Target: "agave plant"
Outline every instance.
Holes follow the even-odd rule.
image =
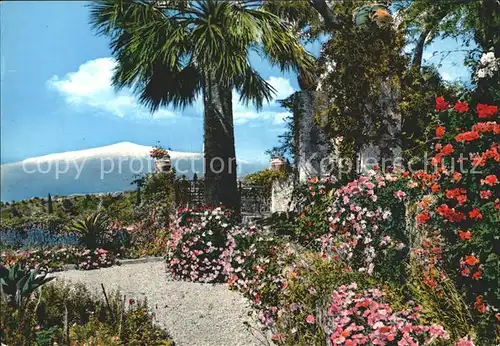
[[[95,212],[84,218],[83,219],[74,221],[69,227],[69,231],[77,233],[80,237],[81,243],[90,249],[96,249],[103,235],[106,230],[107,219],[103,212]]]
[[[31,295],[34,291],[46,283],[54,279],[54,277],[47,278],[45,273],[40,272],[39,268],[32,270],[27,269],[21,262],[17,262],[17,263],[8,268],[7,268],[0,264],[0,287],[2,294],[8,296],[10,303],[14,305],[22,311],[23,310]]]

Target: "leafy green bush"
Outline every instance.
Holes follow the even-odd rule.
[[[163,330],[153,325],[153,318],[148,312],[147,302],[136,301],[123,296],[118,292],[108,294],[108,302],[102,297],[98,297],[91,293],[81,284],[70,286],[59,283],[43,286],[29,302],[26,313],[27,319],[23,336],[18,328],[19,316],[2,302],[2,319],[0,323],[0,336],[3,342],[12,345],[47,345],[60,344],[83,345],[173,345],[172,341]],[[69,340],[65,339],[69,334]]]
[[[256,185],[260,187],[260,192],[263,198],[267,199],[271,199],[272,187],[274,180],[281,180],[286,179],[288,174],[283,171],[278,171],[269,169],[265,169],[245,176],[244,181],[248,184],[252,184]]]

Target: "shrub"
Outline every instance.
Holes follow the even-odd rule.
[[[95,249],[93,250],[89,249],[85,249],[76,253],[76,269],[88,270],[109,267],[118,263],[115,256],[107,250],[103,249]]]
[[[3,308],[9,308],[2,305],[2,312],[6,312],[0,321],[0,336],[2,341],[10,345],[32,344],[43,345],[63,344],[80,345],[173,345],[172,341],[164,331],[153,324],[153,317],[148,312],[147,302],[127,299],[118,292],[108,294],[108,303],[102,297],[98,297],[92,294],[81,284],[70,286],[59,283],[44,286],[29,303],[26,316],[30,316],[26,324],[25,334],[21,336],[17,326],[19,322],[18,316]],[[69,339],[66,341],[64,319],[67,319]],[[119,318],[123,311],[123,319]]]
[[[282,180],[287,178],[287,173],[282,171],[278,171],[269,169],[265,169],[248,175],[244,178],[245,183],[250,184],[256,185],[259,187],[260,191],[259,191],[264,199],[271,199],[273,181],[278,180]]]
[[[478,104],[474,107],[469,105],[463,100],[452,105],[443,98],[436,98],[436,141],[431,161],[433,172],[420,171],[415,174],[415,179],[419,180],[432,197],[422,200],[418,217],[420,231],[426,235],[426,239],[417,253],[426,265],[424,279],[427,285],[439,291],[442,279],[439,275],[444,271],[466,295],[467,302],[474,312],[476,325],[483,326],[477,338],[487,344],[498,338],[499,330],[490,327],[500,319],[500,292],[498,278],[500,274],[499,258],[500,241],[497,235],[500,218],[500,184],[498,184],[498,163],[500,159],[498,148],[500,128],[497,122],[498,114],[498,106]]]
[[[322,238],[322,249],[324,254],[348,263],[355,270],[365,272],[370,275],[375,275],[398,282],[404,277],[404,268],[409,246],[409,240],[406,232],[405,205],[409,194],[408,179],[402,175],[390,174],[383,175],[371,170],[370,176],[362,176],[335,191],[332,206],[329,212],[330,230],[327,235]]]
[[[358,285],[354,282],[347,286],[343,285],[333,291],[327,313],[320,316],[325,320],[318,320],[318,324],[326,325],[328,337],[330,344],[361,345],[369,342],[375,345],[384,345],[397,342],[399,346],[410,345],[429,345],[438,340],[448,340],[450,335],[439,324],[423,325],[418,322],[420,306],[414,306],[411,302],[407,308],[397,312],[393,311],[390,304],[384,302],[385,293],[377,288],[371,288],[367,290],[358,290]],[[306,317],[306,323],[315,324],[315,316]]]
[[[66,248],[55,248],[48,250],[32,250],[12,252],[13,251],[3,251],[0,258],[2,263],[9,265],[21,262],[29,269],[39,268],[42,272],[53,272],[62,270],[64,265],[70,264],[75,265],[76,269],[86,270],[103,268],[118,264],[115,254],[103,249],[84,249],[70,247]]]
[[[230,288],[239,290],[250,300],[253,306],[264,313],[267,311],[276,310],[279,303],[279,295],[284,285],[285,279],[283,275],[284,268],[290,263],[293,257],[293,252],[284,244],[270,234],[252,225],[240,227],[235,227],[230,231],[224,254],[224,271]]]
[[[103,212],[96,212],[80,220],[76,220],[68,227],[69,231],[73,232],[79,235],[81,243],[86,247],[90,249],[96,249],[102,241],[103,235],[106,230],[107,226],[107,220]]]
[[[320,237],[328,233],[329,228],[328,213],[331,203],[334,184],[329,178],[312,178],[306,183],[298,186],[293,192],[294,212],[287,214],[275,215],[265,223],[270,223],[273,230],[278,236],[285,235],[289,236],[292,240],[298,242],[304,246],[308,246],[314,249],[319,249],[321,245],[319,241]]]
[[[169,270],[174,279],[183,279],[191,281],[210,282],[220,282],[225,281],[223,266],[223,254],[226,249],[226,244],[228,241],[228,233],[233,223],[230,212],[220,207],[212,210],[207,210],[201,218],[201,222],[183,226],[178,225],[172,229],[166,257]]]

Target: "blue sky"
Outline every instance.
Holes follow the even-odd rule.
[[[128,89],[115,93],[108,82],[114,62],[111,58],[107,38],[94,35],[88,23],[89,15],[85,2],[75,1],[16,1],[0,2],[1,48],[1,162],[6,163],[51,153],[91,148],[126,141],[144,145],[154,145],[158,143],[177,151],[202,152],[202,108],[200,102],[185,110],[163,109],[153,115],[137,103]],[[284,129],[283,118],[288,114],[275,102],[271,102],[259,113],[252,107],[247,107],[234,102],[236,147],[238,158],[250,161],[267,161],[263,151],[275,145]],[[294,73],[282,73],[255,55],[251,60],[253,66],[279,91],[274,99],[281,99],[299,89]],[[467,79],[469,73],[462,65],[463,56],[455,53],[445,61],[440,71],[447,80]],[[457,48],[457,42],[449,40],[434,42],[426,51],[425,57],[430,58],[432,50],[444,50]],[[308,46],[313,53],[319,53],[319,43]],[[438,62],[437,57],[429,62]]]

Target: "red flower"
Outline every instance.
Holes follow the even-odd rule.
[[[476,110],[479,118],[491,118],[491,117],[495,116],[498,111],[498,107],[494,105],[478,104]]]
[[[436,137],[438,138],[442,137],[445,133],[445,127],[441,126],[437,126],[439,127],[436,127]]]
[[[426,223],[430,218],[430,217],[429,213],[425,212],[423,212],[416,215],[416,220],[420,223]]]
[[[467,112],[469,109],[469,108],[468,104],[464,101],[459,101],[454,105],[453,109],[458,112],[461,113]]]
[[[435,99],[436,106],[436,110],[440,112],[440,111],[444,111],[444,110],[448,109],[450,103],[445,101],[443,96],[440,96]]]
[[[130,305],[133,305],[135,302],[135,300],[131,298],[128,300],[128,301]]]
[[[435,193],[439,192],[440,187],[439,184],[435,183],[434,182],[431,186],[431,190],[434,194]]]
[[[479,209],[475,208],[469,212],[469,217],[472,219],[478,219],[476,220],[482,219],[482,215]]]
[[[473,266],[479,263],[479,259],[473,255],[466,255],[465,258],[465,263],[470,266]]]
[[[496,175],[488,175],[486,178],[481,180],[481,185],[487,184],[485,185],[493,186],[497,184],[498,183],[498,179],[497,179]]]
[[[486,305],[483,303],[482,296],[477,296],[474,304],[474,308],[478,311],[482,313],[486,312]]]
[[[444,146],[441,151],[441,154],[445,155],[449,155],[453,153],[454,151],[454,149],[452,145],[450,144],[448,144]]]
[[[479,270],[477,271],[472,275],[472,279],[476,280],[480,280],[481,278],[481,271]]]
[[[470,240],[472,237],[472,233],[469,231],[464,231],[458,230],[458,234],[461,240]]]
[[[470,132],[465,132],[457,135],[455,136],[455,140],[458,142],[469,142],[479,138],[480,136],[478,132],[474,131],[468,131]]]
[[[454,172],[453,174],[453,178],[452,179],[456,182],[460,181],[462,177],[462,174],[458,172]]]
[[[499,125],[495,122],[478,122],[477,124],[473,125],[472,130],[482,133],[493,132],[497,132],[499,131],[495,128]]]

